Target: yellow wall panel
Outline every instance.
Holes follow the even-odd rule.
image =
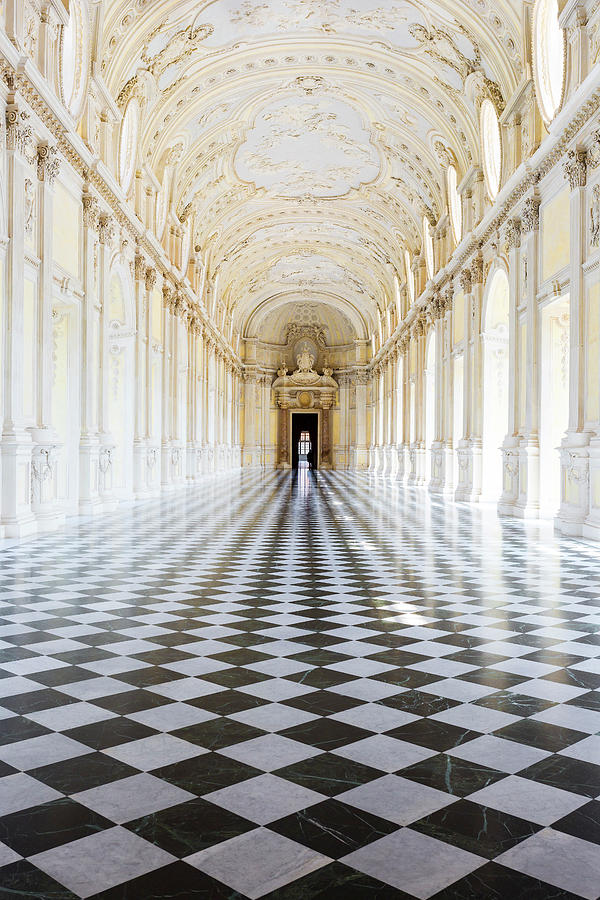
[[[553,199],[542,208],[541,213],[542,269],[542,279],[546,280],[562,269],[569,263],[570,251],[570,190],[565,186]]]
[[[453,325],[454,329],[453,338],[454,347],[464,339],[464,326],[465,304],[465,295],[461,292],[454,297]]]
[[[600,421],[600,281],[588,288],[587,303],[586,339],[587,343],[586,352],[587,356],[586,371],[586,393],[585,418],[587,422],[596,423]]]
[[[270,442],[271,444],[277,446],[278,440],[277,430],[278,422],[278,409],[271,409],[269,414],[270,416],[270,430],[269,428]]]
[[[524,321],[520,324],[519,333],[519,351],[518,355],[519,365],[518,381],[519,387],[519,427],[524,429],[526,416],[526,392],[527,370],[526,364],[527,356],[527,327]]]
[[[54,201],[53,244],[55,261],[68,272],[76,276],[80,275],[80,231],[81,205],[62,185],[57,184]]]
[[[155,289],[152,294],[151,321],[151,329],[152,337],[157,343],[162,343],[162,297],[161,292]]]
[[[34,381],[35,373],[35,359],[37,352],[35,329],[35,298],[36,286],[33,281],[26,279],[24,286],[23,323],[23,413],[28,418],[33,418],[35,413]]]

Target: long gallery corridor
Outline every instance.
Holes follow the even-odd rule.
[[[254,471],[223,475],[179,494],[67,525],[67,533],[7,544],[0,563],[0,898],[125,900],[161,898],[361,898],[503,898],[537,900],[598,897],[600,890],[600,567],[596,549],[551,534],[542,524],[497,519],[494,512],[449,504],[363,473],[301,472]]]

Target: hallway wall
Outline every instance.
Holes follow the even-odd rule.
[[[194,239],[193,212],[175,192],[185,142],[174,143],[154,171],[141,154],[147,85],[135,76],[113,97],[92,62],[97,30],[88,0],[49,0],[26,21],[21,0],[6,0],[0,7],[1,104],[5,126],[0,154],[0,246],[1,342],[0,537],[58,528],[66,515],[102,513],[121,501],[151,497],[222,470],[277,465],[277,411],[271,387],[282,358],[293,344],[270,341],[250,328],[253,310],[238,314],[207,249]],[[561,13],[567,65],[562,104],[552,121],[546,122],[537,104],[530,59],[525,60],[522,85],[498,107],[498,191],[492,191],[485,152],[462,171],[456,154],[431,134],[448,191],[440,200],[442,215],[411,223],[412,249],[387,262],[391,284],[373,322],[344,298],[344,283],[321,304],[343,308],[342,324],[310,325],[321,341],[319,367],[331,364],[339,389],[331,415],[332,467],[365,469],[463,501],[493,500],[505,516],[555,515],[559,530],[600,539],[600,12],[593,0],[583,0]],[[87,21],[68,100],[65,95],[61,37],[72,10]],[[471,86],[478,115],[486,106],[474,77]],[[532,24],[524,12],[523,33]]]

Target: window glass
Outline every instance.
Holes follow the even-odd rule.
[[[423,236],[424,248],[427,272],[429,278],[432,278],[434,274],[434,254],[433,241],[430,224],[428,219],[425,215],[423,218]]]
[[[447,181],[450,215],[454,237],[457,244],[460,243],[462,236],[462,212],[461,199],[457,187],[457,173],[454,165],[449,165],[447,173]]]
[[[560,106],[564,89],[565,73],[564,30],[559,27],[558,0],[537,0],[534,10],[532,43],[534,54],[534,77],[538,104],[545,123],[549,124],[556,114]]]
[[[489,198],[493,201],[499,192],[500,186],[502,155],[500,125],[494,105],[490,99],[486,98],[482,103],[480,115],[480,126],[483,164]]]
[[[119,149],[119,181],[125,193],[129,191],[135,170],[137,145],[139,130],[139,104],[135,97],[130,99],[125,109],[122,121]]]

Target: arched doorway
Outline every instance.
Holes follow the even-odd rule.
[[[310,460],[313,468],[317,468],[319,459],[318,446],[318,413],[298,413],[292,412],[292,468],[297,469],[301,467],[306,468]]]
[[[484,304],[482,323],[483,361],[483,391],[482,406],[483,422],[482,445],[482,500],[497,501],[502,493],[502,464],[501,447],[508,429],[509,397],[509,285],[507,274],[503,268],[498,268],[491,276],[488,282]]]

